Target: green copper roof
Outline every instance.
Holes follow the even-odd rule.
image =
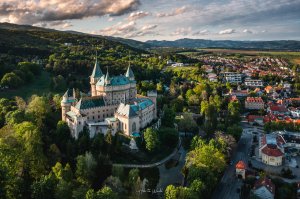
[[[116,86],[121,85],[125,85],[130,83],[129,79],[123,75],[119,75],[121,76],[114,76],[109,78],[110,82],[111,83],[107,85]],[[96,85],[99,86],[103,86],[108,84],[105,84],[106,80],[105,81],[106,77],[105,79],[104,76],[100,78]]]
[[[76,104],[75,108],[77,108],[79,110],[94,108],[98,107],[105,106],[105,101],[104,103],[103,97],[88,97],[86,98],[81,98],[77,104]]]
[[[126,72],[125,76],[129,78],[134,78],[134,74],[132,70],[131,71],[131,67],[130,64]]]
[[[97,57],[96,60],[93,71],[91,77],[96,78],[101,78],[99,77],[103,76],[103,74],[100,68],[99,64],[97,60]]]

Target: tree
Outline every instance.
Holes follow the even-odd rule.
[[[173,185],[168,185],[165,190],[165,199],[177,199],[177,196],[178,192],[175,186]]]
[[[192,114],[188,113],[184,113],[181,118],[178,124],[178,126],[179,130],[184,132],[187,133],[185,132],[190,132],[197,133],[198,129],[197,125],[194,119],[193,118]]]
[[[75,159],[77,160],[76,167],[76,172],[75,172],[78,182],[79,182],[85,185],[91,185],[92,182],[95,176],[95,170],[97,162],[96,162],[94,158],[90,152],[86,152],[85,155],[80,155]]]
[[[225,168],[226,164],[225,157],[224,155],[219,149],[212,145],[208,144],[204,144],[203,146],[197,147],[193,150],[188,153],[187,156],[186,161],[186,165],[192,165],[199,168],[203,167],[207,167],[208,168],[213,172],[220,173]]]
[[[44,173],[45,169],[45,157],[43,153],[43,146],[41,138],[41,133],[37,127],[37,126],[30,122],[22,122],[22,123],[15,125],[14,128],[17,138],[22,144],[24,150],[22,154],[24,159],[25,167],[28,167],[30,174],[33,178],[37,178]]]
[[[30,101],[26,110],[26,112],[32,119],[32,120],[36,122],[38,126],[42,126],[43,122],[50,112],[51,110],[49,104],[49,103],[45,97],[41,97],[34,95],[33,95],[30,100]]]
[[[5,116],[6,124],[8,124],[12,126],[16,124],[18,124],[24,121],[25,121],[25,116],[24,111],[18,110],[14,110],[16,111],[11,111],[6,114]]]
[[[110,176],[104,181],[104,185],[112,189],[113,192],[117,193],[121,193],[123,190],[122,183],[118,177]]]
[[[157,132],[153,129],[151,128],[147,128],[144,134],[145,144],[146,142],[146,148],[149,152],[153,152],[154,151],[158,148],[159,144],[159,140]]]
[[[17,75],[13,72],[9,72],[11,73],[7,73],[2,77],[1,82],[1,86],[11,88],[17,88],[22,86],[23,82],[23,80]]]
[[[228,127],[227,129],[227,133],[233,136],[235,139],[236,140],[238,141],[240,138],[243,131],[243,129],[239,126],[235,124],[233,125]]]
[[[158,93],[163,93],[163,89],[164,91],[163,87],[163,83],[161,82],[160,82],[156,84],[156,89]]]
[[[239,122],[240,120],[240,105],[238,101],[231,101],[230,103],[229,101],[228,108],[228,124],[234,124]]]
[[[128,178],[128,183],[130,187],[134,186],[134,185],[139,177],[139,169],[132,169],[129,171]]]
[[[31,186],[32,190],[32,198],[37,199],[43,198],[44,199],[50,199],[54,198],[54,192],[57,182],[54,176],[50,173],[49,175],[43,176],[38,180],[34,182]]]
[[[164,107],[162,119],[162,126],[169,127],[173,128],[174,127],[175,117],[175,112],[171,109],[172,108]]]
[[[179,136],[179,135],[177,130],[173,128],[165,127],[163,127],[159,129],[159,133],[160,139],[162,144],[171,148],[177,147],[176,146],[178,142]]]

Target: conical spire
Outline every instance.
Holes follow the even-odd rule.
[[[134,74],[132,70],[131,71],[131,66],[129,65],[127,70],[125,76],[129,78],[134,78]]]
[[[94,78],[101,78],[99,77],[103,76],[103,74],[99,65],[97,58],[97,50],[96,52],[96,59],[93,71],[91,77]]]
[[[108,66],[107,68],[107,72],[105,78],[105,82],[106,84],[110,84],[110,79],[108,70]]]

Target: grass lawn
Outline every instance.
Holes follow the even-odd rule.
[[[26,85],[24,85],[18,89],[12,90],[10,90],[0,91],[0,98],[12,98],[16,96],[19,96],[26,100],[30,98],[33,94],[40,95],[46,94],[50,92],[50,84],[51,78],[49,73],[45,71],[41,71],[43,72],[37,77],[35,77],[34,81]]]

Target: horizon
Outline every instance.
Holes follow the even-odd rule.
[[[16,0],[11,0],[7,2],[0,2],[0,22],[5,22],[19,24],[24,24],[60,30],[66,30],[106,36],[118,37],[140,41],[155,40],[163,40],[172,41],[185,38],[196,39],[250,41],[300,40],[300,14],[297,9],[300,7],[300,2],[295,0],[283,0],[278,2],[274,0],[263,1],[263,0],[250,1],[224,0],[220,1],[194,0],[181,1],[177,0],[148,1],[144,0],[117,0],[113,2],[106,0],[94,0],[88,1],[68,0],[63,3],[57,0],[49,1],[44,0],[36,1],[31,1],[27,0],[20,2]]]

